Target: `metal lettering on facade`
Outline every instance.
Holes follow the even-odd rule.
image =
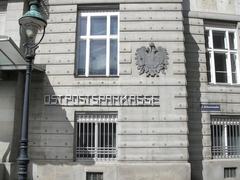
[[[93,96],[89,96],[69,95],[45,95],[44,98],[44,104],[47,105],[71,106],[160,106],[160,96],[151,96],[139,95],[141,96],[135,95],[121,95],[123,96],[115,95],[106,95],[98,96],[100,95]]]

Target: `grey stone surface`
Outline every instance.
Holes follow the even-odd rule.
[[[29,150],[31,161],[29,174],[32,179],[57,180],[66,179],[73,180],[86,178],[86,172],[104,172],[104,180],[154,180],[158,179],[171,180],[222,180],[224,167],[237,167],[237,180],[239,176],[239,160],[211,160],[210,113],[202,113],[199,108],[201,102],[216,103],[221,105],[221,114],[240,114],[239,106],[240,100],[239,96],[240,90],[239,86],[217,85],[211,86],[207,81],[207,74],[204,39],[204,19],[211,19],[239,21],[239,0],[232,1],[202,0],[116,0],[49,0],[50,5],[49,10],[50,14],[44,39],[37,51],[35,64],[46,64],[46,74],[34,74],[31,90],[31,100],[29,130]],[[97,3],[120,3],[120,78],[75,78],[76,19],[78,11],[77,6],[85,3],[92,4]],[[74,133],[75,119],[74,115],[76,111],[118,111],[118,134],[117,145],[119,150],[117,160],[113,162],[74,162]],[[17,146],[11,149],[11,155],[5,155],[10,142],[18,143],[21,112],[21,93],[23,81],[23,77],[17,76],[21,79],[15,80],[13,85],[1,85],[5,82],[0,80],[0,158],[6,161],[16,160]],[[43,105],[43,95],[50,94],[113,95],[137,94],[160,95],[160,107],[87,107],[47,106]],[[169,54],[169,67],[164,76],[150,79],[139,75],[135,63],[135,52],[139,47],[148,46],[149,42],[154,42],[156,47],[160,46],[166,48]],[[23,1],[10,0],[5,8],[0,7],[0,13],[5,15],[4,32],[19,43],[18,20],[23,11]],[[14,174],[13,169],[8,163],[0,164],[0,179],[6,180],[6,174]],[[15,131],[13,135],[9,130]],[[3,178],[3,168],[5,173]]]
[[[14,121],[15,105],[15,90],[16,82],[12,81],[0,81],[0,103],[1,101],[0,110],[0,115],[1,113],[0,120],[0,162],[5,162],[9,161],[10,151],[13,134]]]
[[[226,160],[228,159],[224,159],[220,160],[204,160],[203,163],[203,179],[205,180],[209,180],[216,179],[223,180],[227,178],[224,178],[224,168],[228,168],[233,167],[231,168],[236,168],[236,177],[230,178],[228,179],[234,180],[238,180],[240,176],[240,160],[234,159]]]
[[[32,166],[32,175],[33,179],[56,180],[62,180],[67,179],[69,180],[86,179],[86,172],[103,172],[103,179],[110,180],[154,180],[158,179],[171,180],[190,180],[190,171],[189,173],[190,168],[188,163],[166,163],[162,164],[156,163],[151,163],[143,164],[145,163],[125,164],[120,164],[112,163],[114,164],[101,163],[93,165],[89,165],[87,166],[79,164],[69,163],[58,165],[51,164],[51,162],[41,163],[34,162]]]

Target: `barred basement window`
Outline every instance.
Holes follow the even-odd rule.
[[[209,73],[209,81],[212,83],[219,83],[238,84],[240,83],[239,68],[239,64],[237,46],[238,42],[237,41],[237,29],[222,28],[210,27],[206,27],[205,36],[205,41],[207,52],[206,56],[208,65],[207,65]]]
[[[110,160],[116,158],[117,151],[116,146],[116,129],[117,113],[113,112],[80,112],[76,114],[76,124],[76,160],[85,160],[89,159],[100,160]]]
[[[224,178],[235,178],[236,176],[236,167],[231,167],[227,168],[224,168]]]
[[[87,172],[86,175],[86,180],[103,180],[103,173],[101,172]]]
[[[225,158],[239,158],[240,156],[240,116],[211,116],[211,125],[212,145],[212,156],[214,159]]]

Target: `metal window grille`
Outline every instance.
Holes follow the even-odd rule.
[[[236,177],[236,167],[232,167],[228,168],[224,168],[224,178],[232,178]]]
[[[116,129],[117,113],[92,113],[86,112],[77,114],[77,118],[76,131],[77,131],[76,156],[77,160],[85,159],[104,160],[110,160],[116,158],[117,151],[116,146]]]
[[[240,156],[240,117],[238,116],[212,116],[211,119],[211,125],[212,145],[212,156],[214,159],[221,158],[239,158]]]
[[[86,175],[86,180],[103,180],[103,173],[101,172],[87,172]]]

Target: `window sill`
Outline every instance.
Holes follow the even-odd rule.
[[[107,78],[105,79],[112,78],[119,78],[120,76],[119,75],[111,76],[106,76],[102,75],[96,76],[98,75],[94,76],[96,75],[89,76],[79,75],[75,75],[75,78],[87,78],[85,79],[94,78]]]
[[[229,87],[240,87],[240,84],[236,84],[222,83],[208,83],[209,86],[216,86]]]

